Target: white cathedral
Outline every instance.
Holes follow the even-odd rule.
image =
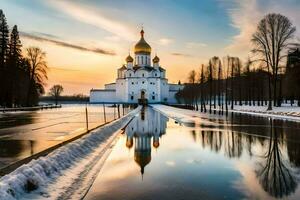
[[[151,62],[151,46],[144,40],[144,33],[143,28],[140,33],[142,36],[134,48],[135,60],[129,54],[126,59],[126,64],[119,68],[117,72],[118,76],[115,83],[105,84],[105,89],[92,89],[90,92],[90,103],[138,103],[141,101],[149,103],[177,103],[175,95],[179,90],[183,89],[183,85],[175,84],[169,84],[166,78],[166,70],[161,67],[159,63],[160,59],[156,55],[152,60],[153,66]]]

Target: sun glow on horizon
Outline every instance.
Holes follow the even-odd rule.
[[[247,58],[251,49],[250,38],[258,20],[268,12],[279,12],[289,17],[293,22],[295,26],[300,27],[300,14],[296,11],[300,5],[293,0],[288,3],[284,3],[276,0],[276,4],[259,0],[242,1],[232,0],[226,2],[215,0],[211,1],[205,0],[200,2],[191,0],[183,3],[168,1],[157,3],[147,3],[134,0],[129,2],[115,1],[103,1],[99,2],[89,1],[83,3],[77,0],[73,1],[57,0],[49,1],[38,1],[34,0],[30,2],[23,0],[18,1],[14,0],[10,1],[0,0],[10,28],[16,23],[21,34],[21,39],[24,49],[30,46],[37,46],[47,53],[47,61],[50,69],[47,82],[46,91],[53,85],[58,83],[64,86],[64,94],[68,95],[76,93],[89,94],[90,89],[103,87],[105,83],[114,81],[116,77],[116,69],[125,63],[125,59],[128,54],[138,40],[140,27],[143,23],[146,33],[145,37],[152,48],[152,58],[156,53],[160,57],[162,66],[166,69],[168,78],[170,83],[185,82],[189,71],[193,69],[198,70],[201,64],[206,64],[211,57],[216,56],[222,57],[227,55],[238,56],[243,60]],[[26,16],[28,20],[24,21],[22,16]],[[300,36],[298,32],[296,39]]]

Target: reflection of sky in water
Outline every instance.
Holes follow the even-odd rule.
[[[274,199],[282,197],[290,199],[300,199],[300,190],[298,186],[299,176],[300,145],[296,142],[292,142],[295,138],[299,139],[300,135],[299,126],[290,122],[270,121],[264,118],[257,118],[243,115],[231,116],[227,119],[201,119],[201,124],[197,124],[193,127],[180,125],[151,109],[146,109],[144,113],[134,119],[120,138],[86,198],[87,199],[221,199],[239,199],[243,198],[252,199]]]
[[[45,110],[30,112],[23,112],[1,113],[0,116],[0,168],[18,160],[38,152],[67,139],[74,137],[86,129],[85,114],[85,104],[76,104],[68,105],[64,104],[62,108]],[[103,109],[102,105],[88,105],[89,128],[96,127],[104,122]],[[106,118],[108,122],[117,117],[116,108],[106,106]],[[128,108],[124,109],[124,113],[128,112]],[[121,107],[121,115],[123,111]]]

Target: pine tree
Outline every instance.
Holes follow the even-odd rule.
[[[2,10],[0,10],[0,67],[3,68],[6,60],[6,58],[8,51],[9,33],[7,22],[4,14]]]
[[[21,55],[21,46],[22,48],[21,42],[19,37],[19,33],[16,25],[15,25],[12,30],[10,38],[9,49],[9,58],[14,61],[16,65],[18,64],[22,56]]]
[[[6,75],[7,73],[5,67],[7,54],[8,52],[8,48],[9,32],[8,27],[5,16],[2,10],[0,8],[0,105],[4,105],[5,93],[6,95],[7,87],[6,89],[7,84],[5,84],[6,81],[8,77]]]
[[[21,51],[21,47],[22,47],[18,31],[17,26],[15,25],[12,30],[10,37],[8,54],[7,63],[8,76],[9,78],[7,82],[8,88],[6,96],[6,101],[9,107],[13,104],[19,104],[19,89],[19,84],[16,83],[20,80],[21,74],[22,73],[23,73],[20,68],[20,62],[22,58]]]

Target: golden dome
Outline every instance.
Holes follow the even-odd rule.
[[[133,59],[129,54],[126,59],[127,64],[129,62],[133,62]]]
[[[149,164],[151,160],[151,152],[149,151],[143,152],[139,151],[135,151],[134,155],[134,159],[136,163],[140,166],[141,170],[141,174],[144,174],[144,170],[147,164]]]
[[[150,54],[151,52],[151,46],[145,41],[144,37],[144,33],[143,28],[140,33],[141,34],[141,38],[137,44],[135,45],[134,52],[137,53],[141,53]]]
[[[126,147],[130,149],[133,145],[133,139],[131,138],[127,138],[126,143]]]
[[[153,146],[154,148],[158,148],[159,146],[159,140],[154,140],[153,142]]]
[[[118,69],[120,70],[126,70],[127,69],[125,65],[124,65],[120,68]]]
[[[158,56],[156,55],[153,59],[153,63],[158,63],[160,60]]]

